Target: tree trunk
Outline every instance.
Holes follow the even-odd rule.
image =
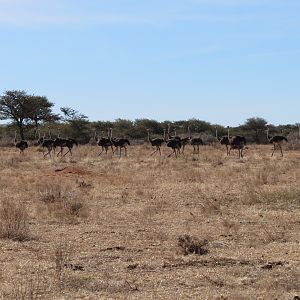
[[[38,130],[38,120],[36,117],[34,120],[35,125],[35,129]]]
[[[16,124],[18,125],[19,132],[20,134],[21,140],[22,140],[26,139],[24,137],[24,131],[23,124],[21,123]]]
[[[258,129],[255,130],[256,134],[256,143],[258,144],[259,143],[258,130]]]

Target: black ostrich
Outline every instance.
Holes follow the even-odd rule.
[[[219,137],[218,135],[218,131],[217,127],[215,127],[216,133],[216,140],[220,142],[221,145],[225,145],[227,153],[227,155],[228,157],[230,153],[229,150],[230,143],[228,135],[226,135]]]
[[[51,138],[46,138],[45,135],[45,133],[43,137],[40,136],[40,130],[39,133],[38,145],[40,145],[42,147],[43,151],[43,155],[44,159],[48,154],[51,158],[51,151],[54,150],[54,141],[51,137],[50,130],[49,128],[49,137]],[[45,152],[45,147],[47,150],[46,154]]]
[[[230,144],[230,142],[228,136],[221,136],[223,137],[219,138],[219,141],[221,145],[225,145],[227,152],[227,156],[231,155],[230,154],[229,148]]]
[[[204,145],[204,144],[203,140],[199,137],[198,138],[194,137],[196,138],[192,138],[190,142],[193,147],[193,153],[195,154],[199,154],[200,152],[200,145]]]
[[[20,154],[24,154],[24,151],[27,147],[28,149],[28,142],[24,140],[17,141],[17,131],[15,131],[14,143],[15,147],[19,149],[20,150]]]
[[[111,140],[110,141],[109,132],[109,128],[108,131],[108,136],[107,138],[103,137],[102,137],[99,139],[97,138],[96,133],[95,131],[95,138],[97,145],[101,147],[102,149],[100,153],[97,155],[100,156],[105,150],[105,154],[107,154],[109,148],[111,148],[113,154],[113,144]]]
[[[167,146],[173,150],[168,156],[169,157],[174,154],[175,154],[176,159],[177,157],[180,153],[181,146],[181,140],[175,137],[173,138],[166,139],[166,132],[164,129],[164,139]],[[169,131],[168,133],[168,137],[170,137]]]
[[[182,140],[180,136],[177,136],[175,128],[174,131],[174,136],[171,135],[170,130],[171,126],[172,125],[168,124],[168,133],[167,131],[168,139],[172,140],[170,139],[175,139],[180,141]]]
[[[59,133],[57,138],[55,139],[53,145],[54,149],[54,151],[56,147],[60,147],[60,151],[57,154],[57,158],[61,153],[61,156],[66,156],[69,152],[72,157],[72,149],[74,146],[74,145],[78,146],[78,142],[74,139],[70,138],[65,139],[60,137],[60,133]],[[68,151],[64,154],[63,155],[63,150],[66,146],[68,149]]]
[[[244,136],[240,136],[238,135],[230,137],[229,130],[229,126],[228,129],[228,135],[227,137],[229,141],[229,150],[228,154],[229,156],[232,149],[237,149],[239,153],[239,158],[243,158],[243,151],[245,147],[246,143],[246,139]]]
[[[170,147],[173,151],[167,156],[169,157],[173,154],[175,154],[176,159],[177,157],[180,153],[180,150],[182,145],[180,140],[176,139],[170,139],[166,141],[167,148],[168,147]]]
[[[131,144],[130,143],[128,139],[122,138],[118,139],[114,139],[112,136],[112,128],[110,128],[110,140],[116,149],[112,152],[115,153],[119,148],[119,157],[121,157],[122,150],[124,147],[125,155],[126,157],[127,155],[127,146]]]
[[[164,138],[166,143],[168,147],[170,147],[174,150],[173,151],[168,157],[175,153],[176,159],[178,154],[179,155],[181,152],[182,145],[182,141],[181,137],[176,135],[176,130],[174,130],[174,135],[173,137],[170,133],[170,124],[168,124],[168,129],[167,133],[168,139],[166,142],[165,132],[164,134]],[[167,141],[170,142],[168,146]],[[176,143],[172,141],[177,141],[177,143]],[[176,150],[175,152],[174,149]],[[175,148],[173,148],[174,146]]]
[[[148,140],[150,144],[151,142],[152,147],[156,147],[156,149],[149,155],[151,156],[155,154],[158,151],[161,156],[161,151],[160,149],[164,142],[165,142],[163,138],[158,138],[152,139],[150,136],[150,131],[151,130],[147,129],[148,135]]]
[[[280,150],[282,158],[283,156],[282,145],[284,141],[288,142],[287,138],[281,135],[276,135],[272,137],[269,134],[269,126],[267,129],[267,138],[269,142],[273,144],[273,150],[271,156],[272,158],[277,147]]]
[[[188,145],[191,141],[191,135],[189,126],[187,127],[188,131],[188,135],[189,136],[180,138],[181,141],[181,145],[182,149],[181,153],[184,154],[184,150],[186,145]],[[176,133],[175,136],[176,138]]]
[[[192,136],[191,136],[189,127],[188,126],[189,134],[190,143],[193,147],[193,154],[199,154],[200,152],[200,145],[204,145],[204,144],[203,140],[199,137],[196,137],[192,138]]]

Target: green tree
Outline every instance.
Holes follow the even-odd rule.
[[[54,104],[49,101],[48,101],[47,97],[43,96],[34,96],[34,95],[29,97],[29,101],[33,102],[31,104],[34,108],[32,112],[32,114],[29,119],[34,123],[34,127],[37,129],[39,125],[40,122],[53,122],[58,121],[60,120],[60,116],[58,114],[54,114],[52,111]]]
[[[138,139],[147,137],[147,129],[150,129],[151,134],[155,136],[158,135],[158,136],[162,136],[163,134],[163,127],[159,122],[155,120],[145,119],[136,119],[134,122],[134,128],[132,133],[132,137]]]
[[[266,126],[268,122],[263,118],[257,117],[253,117],[247,119],[243,126],[243,128],[247,130],[254,131],[255,133],[255,140],[258,144],[259,140],[259,131],[262,131],[266,129]]]
[[[62,107],[60,109],[63,114],[62,118],[63,122],[67,123],[66,132],[71,137],[76,139],[79,143],[88,143],[91,137],[91,129],[90,124],[86,115],[80,113],[76,110],[72,108],[68,107]]]
[[[120,119],[120,118],[115,120],[113,128],[114,130],[114,136],[117,137],[131,137],[132,139],[132,134],[134,127],[133,121],[125,119]]]
[[[18,127],[21,139],[24,139],[24,130],[26,125],[31,126],[33,123],[37,128],[39,122],[53,120],[58,118],[58,116],[52,113],[51,109],[54,105],[45,97],[37,96],[28,94],[22,90],[12,90],[10,91],[6,91],[0,98],[0,119],[5,120],[12,120]]]
[[[76,110],[69,107],[61,107],[60,109],[63,114],[62,120],[66,122],[67,122],[74,120],[84,120],[88,118],[86,115],[80,113]]]
[[[190,127],[191,131],[200,132],[213,132],[215,131],[213,126],[208,122],[202,120],[194,119],[190,119],[189,118],[188,123]]]

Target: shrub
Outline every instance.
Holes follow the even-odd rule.
[[[298,132],[293,132],[289,134],[287,138],[288,140],[288,144],[287,142],[286,148],[290,150],[300,150],[300,140],[298,134]]]
[[[208,241],[206,240],[201,240],[197,238],[193,237],[192,237],[189,235],[178,236],[178,245],[183,252],[184,255],[193,254],[203,255],[208,253],[208,251],[206,247],[205,247],[208,243]]]
[[[27,211],[24,207],[20,202],[16,202],[8,199],[6,199],[1,202],[0,209],[0,237],[5,238],[21,241],[27,240],[29,231],[28,224],[28,216]]]

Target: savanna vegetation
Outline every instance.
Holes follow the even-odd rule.
[[[147,130],[148,128],[153,136],[162,136],[164,130],[170,123],[172,132],[175,130],[178,135],[187,135],[187,128],[190,128],[192,135],[200,135],[205,142],[209,144],[215,141],[216,130],[219,136],[226,135],[227,131],[226,125],[212,124],[203,120],[194,119],[174,121],[168,120],[160,122],[155,120],[145,119],[125,120],[127,119],[117,119],[113,121],[89,121],[85,115],[70,107],[60,107],[60,115],[53,112],[54,104],[48,100],[46,96],[29,95],[26,91],[13,90],[4,92],[0,99],[0,119],[9,121],[6,125],[0,126],[0,137],[2,145],[8,145],[13,139],[15,130],[18,131],[20,139],[24,139],[34,141],[37,137],[37,128],[43,134],[48,134],[48,126],[50,126],[53,136],[56,137],[59,132],[62,136],[74,138],[81,144],[86,144],[90,142],[96,132],[98,136],[107,136],[107,128],[113,128],[115,136],[124,137],[134,140],[145,140],[147,137]],[[271,134],[281,134],[291,138],[293,140],[299,137],[300,133],[298,124],[289,124],[276,126],[268,123],[264,118],[258,117],[251,117],[245,121],[242,125],[231,129],[231,134],[237,134],[247,136],[247,142],[261,144],[267,143],[266,126],[268,124]]]
[[[238,159],[236,152],[227,157],[225,147],[215,142],[200,146],[200,154],[194,154],[191,146],[187,144],[184,155],[180,154],[177,159],[166,156],[171,152],[166,146],[162,146],[162,155],[149,156],[153,149],[149,143],[136,143],[129,146],[127,157],[113,155],[110,150],[107,155],[98,156],[99,146],[89,142],[96,130],[105,132],[107,127],[113,127],[117,135],[139,140],[146,139],[147,127],[158,137],[169,122],[158,122],[151,120],[117,120],[113,122],[89,122],[85,116],[70,108],[62,108],[60,115],[54,115],[50,101],[43,97],[38,100],[48,105],[47,114],[38,115],[34,109],[25,109],[21,101],[17,112],[24,111],[21,118],[13,119],[9,114],[5,116],[3,110],[10,101],[3,103],[3,96],[0,101],[1,118],[13,121],[1,128],[1,140],[13,139],[14,129],[23,130],[24,138],[34,140],[34,128],[47,132],[49,123],[53,134],[60,129],[62,135],[84,138],[81,145],[75,148],[72,156],[43,158],[42,149],[33,142],[22,156],[16,148],[3,142],[0,152],[0,245],[1,249],[0,270],[0,298],[5,299],[228,299],[299,299],[300,289],[299,235],[300,231],[300,152],[293,148],[299,139],[296,126],[274,127],[274,131],[279,131],[293,137],[284,147],[284,158],[275,152],[274,157],[270,156],[272,146],[254,143],[265,136],[265,121],[249,119],[243,126],[233,130],[253,138],[253,142],[248,145],[243,159]],[[197,120],[171,122],[178,134],[183,133],[187,125],[199,124],[192,131],[203,136],[214,136],[216,125]],[[218,126],[219,135],[226,134],[226,128]],[[256,120],[261,126],[248,127]]]

